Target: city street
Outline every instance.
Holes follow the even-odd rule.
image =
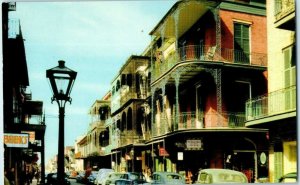
[[[296,182],[298,178],[298,163],[297,76],[297,62],[299,51],[297,45],[296,0],[218,0],[104,1],[91,2],[20,2],[10,1],[2,3],[2,88],[3,142],[1,155],[5,184],[56,185],[70,184],[75,185],[89,185],[93,182],[98,183],[143,184],[262,183]]]

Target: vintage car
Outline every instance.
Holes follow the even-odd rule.
[[[196,183],[197,184],[203,184],[230,183],[248,183],[248,179],[247,179],[246,175],[241,172],[233,170],[227,169],[203,169],[199,171],[198,177]]]
[[[154,172],[149,183],[147,184],[185,184],[185,178],[181,175],[177,173],[171,172]]]
[[[114,172],[114,170],[113,169],[105,168],[101,168],[98,172],[96,177],[94,181],[94,184],[97,185],[104,185],[107,178],[110,173]]]
[[[131,185],[142,184],[146,183],[146,179],[144,175],[142,173],[136,172],[126,172],[121,175],[120,179],[117,179],[115,182],[116,185]]]
[[[113,172],[109,174],[105,182],[105,185],[115,185],[115,181],[121,178],[121,176],[125,173],[119,172]]]
[[[47,174],[46,182],[47,181],[46,185],[56,185],[58,184],[57,177],[57,173],[51,173]],[[65,172],[64,185],[69,185],[71,184],[67,177],[67,175]]]

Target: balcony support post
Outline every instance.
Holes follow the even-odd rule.
[[[178,130],[179,120],[179,87],[180,77],[180,73],[177,69],[174,76],[175,80],[176,94],[176,102],[175,109],[176,113],[175,117],[174,130]]]
[[[152,137],[156,135],[156,131],[155,131],[156,129],[154,128],[156,128],[154,124],[154,98],[155,88],[151,88],[151,106],[152,110],[151,115],[151,129],[152,127],[151,132]]]
[[[219,12],[220,12],[220,6],[211,8],[210,9],[214,16],[214,18],[216,25],[215,24],[216,28],[215,30],[216,32],[216,53],[220,54],[221,56],[221,24]]]
[[[208,72],[213,76],[216,86],[216,96],[217,106],[218,120],[217,125],[218,127],[222,126],[222,85],[221,81],[222,81],[221,77],[222,77],[221,69],[217,69],[206,68],[208,69],[204,69]]]

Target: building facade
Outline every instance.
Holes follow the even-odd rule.
[[[278,182],[278,179],[284,174],[292,172],[297,172],[297,131],[296,108],[296,53],[295,10],[295,1],[279,0],[267,0],[267,24],[268,30],[267,34],[268,42],[268,91],[267,95],[263,95],[256,97],[254,97],[246,103],[247,110],[246,111],[246,126],[250,128],[265,128],[269,129],[269,179],[270,182]]]
[[[3,104],[4,152],[4,163],[3,165],[6,170],[14,171],[14,181],[16,185],[24,183],[24,175],[27,173],[33,173],[39,170],[41,173],[41,181],[44,182],[45,171],[44,160],[44,136],[46,127],[45,122],[45,118],[43,112],[43,101],[36,101],[32,99],[32,94],[29,89],[29,81],[26,57],[23,34],[22,34],[20,20],[16,19],[11,19],[10,12],[17,10],[16,3],[11,2],[9,3],[2,3],[2,16],[3,60]],[[38,163],[41,163],[41,167],[38,170]]]
[[[275,182],[283,174],[296,171],[297,155],[296,139],[295,50],[295,4],[291,1],[278,0],[262,1],[249,0],[231,1],[206,1],[191,0],[187,1],[177,1],[150,32],[151,41],[141,56],[131,55],[111,82],[110,104],[101,105],[91,108],[102,123],[101,131],[95,132],[95,127],[90,127],[88,133],[79,143],[86,166],[90,166],[112,168],[116,171],[164,171],[177,172],[187,176],[189,170],[196,176],[200,168],[224,168],[237,170],[246,174],[249,182]],[[93,160],[87,158],[93,149],[95,153]],[[93,161],[88,165],[85,161]]]
[[[255,182],[259,179],[268,175],[267,166],[259,166],[258,156],[263,152],[267,152],[267,130],[258,128],[245,128],[245,101],[250,98],[267,92],[267,58],[266,21],[265,4],[250,1],[240,2],[224,1],[220,2],[184,1],[177,1],[151,32],[154,56],[151,65],[151,85],[152,137],[150,141],[153,167],[153,171],[173,171],[185,173],[190,169],[195,175],[200,168],[228,168],[242,171],[247,175],[249,182]]]
[[[144,146],[145,141],[149,139],[150,135],[150,122],[145,119],[145,107],[148,106],[146,100],[150,93],[149,92],[148,69],[150,58],[146,56],[141,56],[131,55],[122,67],[116,77],[112,82],[111,87],[112,96],[111,99],[111,114],[112,124],[108,130],[110,134],[112,134],[111,142],[113,146],[112,151],[114,153],[112,156],[112,165],[116,171],[142,171],[142,161],[140,156]]]

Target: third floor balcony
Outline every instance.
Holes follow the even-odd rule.
[[[172,70],[177,65],[192,63],[201,63],[205,64],[206,63],[219,62],[230,64],[242,65],[255,66],[263,66],[263,67],[267,66],[267,54],[261,53],[257,53],[253,52],[247,53],[242,51],[226,48],[221,48],[217,50],[216,46],[202,45],[190,45],[178,48],[173,51],[168,53],[168,56],[165,57],[164,53],[159,51],[156,54],[156,60],[153,64],[152,69],[152,77],[151,81],[154,82],[166,73]]]
[[[295,30],[295,0],[275,0],[274,14],[275,16],[275,25],[276,27],[291,30]]]

